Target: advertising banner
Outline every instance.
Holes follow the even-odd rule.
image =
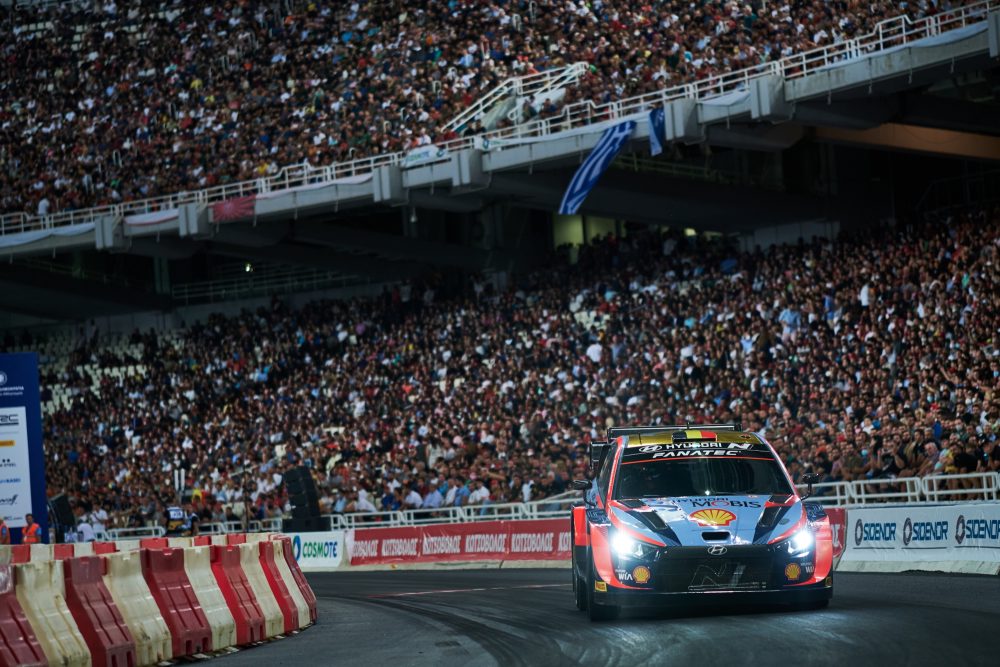
[[[42,450],[41,411],[37,354],[32,353],[0,354],[0,515],[11,529],[12,542],[19,543],[21,530],[25,525],[25,515],[31,513],[35,522],[41,529],[42,539],[48,542],[48,518],[45,482],[45,465]]]
[[[348,533],[348,557],[351,565],[363,565],[400,563],[500,560],[561,560],[571,558],[571,538],[568,521],[564,519],[544,519],[517,521],[497,521],[390,528],[357,529]]]
[[[846,537],[847,547],[840,569],[862,571],[935,570],[955,572],[974,572],[996,574],[1000,569],[1000,504],[985,502],[942,505],[914,505],[880,508],[854,508],[850,510]]]
[[[292,533],[288,534],[292,541],[293,554],[302,571],[326,571],[337,568],[343,563],[345,542],[343,531],[326,532]]]
[[[827,507],[825,510],[829,518],[831,527],[833,547],[833,555],[835,563],[839,560],[845,549],[845,539],[847,523],[847,510],[842,508]]]

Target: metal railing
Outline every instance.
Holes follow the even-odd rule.
[[[817,483],[813,485],[813,494],[807,500],[829,506],[847,507],[897,502],[932,502],[946,500],[1000,500],[1000,472],[972,474],[846,481]],[[407,526],[436,523],[454,523],[499,520],[523,520],[565,517],[572,506],[583,498],[580,492],[573,491],[527,503],[505,503],[384,512],[361,512],[325,515],[331,520],[331,529],[344,529]],[[795,485],[801,494],[806,491],[806,485]],[[957,481],[956,489],[948,486],[949,481]]]
[[[165,536],[166,532],[164,528],[160,526],[150,526],[146,527],[124,528],[113,528],[106,531],[107,537],[111,540],[117,540],[132,539],[154,537],[161,537]]]
[[[578,62],[570,65],[523,76],[509,78],[482,96],[443,126],[444,131],[457,131],[467,123],[485,115],[497,104],[511,97],[521,97],[539,94],[546,91],[575,84],[587,70],[588,66],[586,62]]]
[[[814,494],[808,500],[831,506],[849,506],[868,505],[887,502],[931,502],[963,500],[985,501],[1000,500],[1000,473],[994,472],[979,473],[932,475],[921,477],[874,479],[820,483],[812,485]],[[795,485],[801,494],[806,491],[806,485]]]
[[[995,500],[1000,499],[1000,473],[970,473],[968,474],[956,474],[934,475],[922,478],[922,494],[928,501],[951,500]],[[942,482],[946,487],[941,487]]]
[[[808,497],[809,501],[831,506],[843,506],[849,504],[852,499],[850,482],[825,482],[812,485],[813,495]],[[808,489],[807,485],[799,484],[795,487],[799,491],[800,495],[804,495]]]
[[[457,523],[503,520],[525,520],[566,516],[572,505],[581,499],[581,492],[571,491],[550,497],[525,503],[488,503],[471,505],[383,512],[359,512],[324,515],[330,520],[332,529],[350,529],[359,528],[407,526],[426,524]]]
[[[479,137],[466,137],[438,144],[439,157],[421,162],[421,166],[450,159],[451,152],[475,147],[483,139],[538,137],[543,138],[568,130],[634,117],[662,104],[679,99],[708,99],[730,92],[749,89],[750,80],[773,75],[791,79],[800,78],[832,65],[859,58],[985,20],[987,13],[1000,7],[1000,0],[984,0],[975,4],[962,6],[942,14],[913,21],[905,15],[880,21],[872,32],[844,42],[827,45],[770,62],[632,97],[602,104],[584,101],[564,106],[558,115],[487,133]],[[402,164],[407,153],[398,152],[362,158],[318,168],[300,164],[284,167],[274,176],[229,184],[194,192],[184,192],[108,206],[62,212],[40,217],[17,213],[0,216],[0,235],[51,228],[93,221],[105,215],[121,216],[173,209],[185,203],[209,204],[236,197],[254,195],[369,173],[382,166]]]
[[[370,278],[356,275],[343,275],[330,271],[324,271],[317,269],[298,269],[290,266],[287,270],[277,271],[263,275],[256,275],[256,271],[240,277],[177,284],[171,287],[171,297],[173,301],[186,304],[197,302],[212,302],[242,297],[278,294],[293,291],[301,292],[366,284],[370,284]]]

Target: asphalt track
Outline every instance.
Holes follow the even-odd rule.
[[[219,667],[250,665],[343,666],[362,665],[460,667],[499,665],[755,665],[778,664],[813,665],[992,665],[1000,665],[1000,577],[913,574],[889,575],[839,573],[835,578],[835,596],[827,610],[795,611],[783,608],[723,608],[650,614],[630,612],[617,621],[594,624],[574,608],[568,570],[510,570],[357,572],[307,575],[319,601],[320,622],[298,635],[217,659]]]

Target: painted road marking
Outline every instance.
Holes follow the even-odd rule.
[[[402,597],[441,594],[475,592],[505,590],[530,589],[534,589],[572,586],[572,582],[563,584],[547,584],[531,585],[496,587],[488,587],[457,589],[446,589],[426,591],[393,593],[366,596],[370,598]]]

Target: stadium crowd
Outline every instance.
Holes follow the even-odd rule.
[[[313,468],[324,512],[346,512],[535,500],[567,490],[569,480],[587,475],[588,446],[608,425],[737,421],[768,436],[795,478],[814,470],[826,480],[857,480],[1000,469],[1000,349],[1000,209],[863,232],[831,242],[819,240],[749,252],[667,231],[638,230],[581,247],[575,265],[563,257],[503,290],[473,280],[464,293],[443,296],[433,283],[396,286],[375,300],[323,301],[292,311],[276,298],[269,307],[231,317],[216,316],[185,330],[177,347],[152,332],[132,335],[143,350],[142,359],[121,359],[102,347],[99,333],[86,337],[66,367],[42,380],[78,387],[72,407],[45,416],[49,493],[68,493],[81,511],[106,513],[119,525],[153,521],[175,494],[175,472],[181,470],[204,520],[234,519],[246,501],[257,518],[277,517],[288,505],[281,474],[295,464]],[[105,376],[97,394],[78,370],[83,363],[111,366],[142,361],[147,374],[119,380]]]
[[[12,10],[0,27],[7,76],[0,85],[0,213],[25,212],[37,216],[209,187],[274,174],[283,166],[306,163],[314,167],[446,141],[457,136],[443,125],[507,78],[586,61],[590,72],[562,97],[528,101],[524,116],[555,115],[568,102],[587,100],[602,103],[736,70],[866,33],[881,19],[903,14],[915,18],[948,11],[964,0],[867,0],[763,2],[719,0],[616,0],[535,2],[528,0],[421,2],[414,0],[329,2],[245,0],[199,3],[176,0],[70,0]],[[483,129],[475,123],[457,131],[475,134]]]

